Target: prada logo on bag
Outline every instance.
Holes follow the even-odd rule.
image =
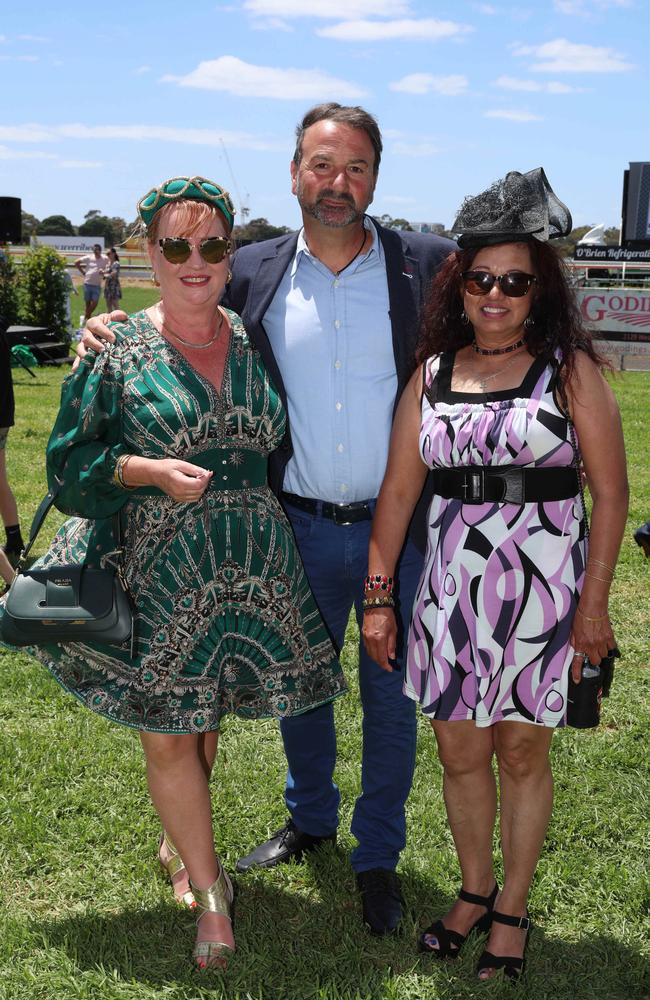
[[[73,620],[68,619],[63,623],[67,626],[76,625],[83,625],[87,623],[85,619]],[[51,626],[61,625],[62,623],[60,620],[42,619],[41,621],[42,625]]]
[[[67,586],[71,586],[73,581],[69,578],[50,578],[50,582],[56,585]]]

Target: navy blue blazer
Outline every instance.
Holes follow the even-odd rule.
[[[374,220],[385,255],[393,347],[397,376],[396,405],[415,367],[415,350],[419,332],[420,313],[431,279],[442,262],[457,246],[451,241],[437,236],[387,229]],[[247,333],[258,350],[286,406],[286,393],[283,381],[262,321],[265,313],[296,251],[298,232],[240,248],[231,259],[232,276],[222,303],[242,316]],[[287,424],[287,431],[279,448],[271,455],[269,471],[270,484],[275,493],[280,493],[286,464],[293,452],[290,428]],[[424,519],[431,493],[426,487],[411,524],[411,535],[422,550],[426,542]]]

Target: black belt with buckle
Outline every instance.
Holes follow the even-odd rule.
[[[281,496],[284,502],[313,515],[319,515],[332,520],[338,525],[347,525],[372,519],[374,506],[374,501],[364,501],[347,504],[340,504],[304,497],[283,491]]]
[[[549,468],[506,466],[497,467],[469,466],[464,468],[434,469],[432,475],[435,492],[446,499],[457,499],[469,504],[496,502],[519,504],[574,498],[580,490],[575,466]]]

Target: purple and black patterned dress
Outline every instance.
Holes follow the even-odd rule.
[[[568,639],[582,584],[586,557],[586,543],[580,497],[548,502],[467,504],[435,495],[428,512],[428,543],[424,570],[414,605],[404,693],[421,704],[424,715],[437,720],[473,720],[481,728],[506,719],[555,727],[565,724],[568,671],[573,651]],[[420,437],[420,454],[429,468],[475,466],[571,466],[574,457],[568,422],[554,397],[555,371],[544,359],[534,360],[520,387],[499,392],[470,394],[450,390],[454,356],[450,353],[426,361]]]

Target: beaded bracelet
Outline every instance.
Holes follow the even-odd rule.
[[[591,617],[586,615],[581,611],[579,607],[576,607],[576,611],[580,614],[583,619],[590,622],[597,622],[605,620],[609,618],[609,614],[607,612],[605,615],[598,617]]]
[[[131,454],[124,454],[119,456],[116,462],[113,477],[114,482],[123,489],[127,490],[131,490],[137,487],[126,484],[124,477],[124,469],[129,460],[133,457]]]
[[[364,598],[362,605],[364,612],[375,608],[388,607],[394,608],[395,602],[393,598],[390,594],[385,594],[374,598]]]
[[[381,590],[387,593],[391,593],[393,589],[393,577],[379,574],[365,576],[364,585],[364,589],[367,591]]]

